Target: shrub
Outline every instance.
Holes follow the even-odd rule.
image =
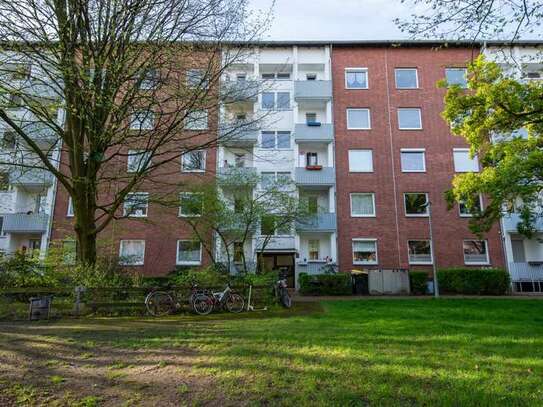
[[[459,268],[450,268],[448,269],[442,269],[438,270],[438,278],[439,288],[442,293],[457,294],[494,295],[503,295],[508,291],[510,282],[508,273],[502,269],[481,269]]]
[[[343,273],[329,274],[309,275],[305,273],[300,273],[299,278],[300,294],[305,295],[348,295],[352,294],[352,283],[350,274]]]
[[[409,271],[411,294],[427,294],[427,287],[428,273],[425,271]]]

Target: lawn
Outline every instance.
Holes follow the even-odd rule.
[[[205,318],[181,316],[160,320],[131,318],[72,320],[36,324],[14,323],[0,325],[0,405],[78,405],[82,406],[155,405],[331,405],[451,406],[543,405],[543,301],[500,299],[476,300],[448,299],[438,300],[374,300],[301,304],[291,312],[278,311],[233,317],[216,315]]]

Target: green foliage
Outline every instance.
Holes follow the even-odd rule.
[[[38,259],[34,257],[24,255],[23,253],[17,252],[12,256],[4,256],[0,258],[0,288],[15,287],[32,287],[41,286],[47,282],[44,270],[40,265]]]
[[[301,295],[348,295],[352,294],[352,283],[350,274],[343,273],[329,274],[309,275],[305,273],[300,273],[298,282],[300,286],[299,291]]]
[[[509,275],[504,269],[480,269],[458,268],[450,268],[448,269],[440,269],[438,272],[438,278],[439,288],[442,293],[453,294],[482,295],[502,295],[507,293],[510,282]]]
[[[426,294],[427,290],[428,273],[425,271],[410,271],[409,274],[410,280],[411,294]]]
[[[504,207],[511,211],[515,210],[520,213],[519,232],[529,237],[533,236],[537,219],[541,217],[541,194],[543,187],[543,83],[539,81],[518,81],[504,75],[498,64],[486,61],[482,55],[469,66],[468,92],[455,85],[449,88],[445,98],[445,109],[442,116],[451,124],[453,133],[466,139],[471,148],[471,153],[478,156],[481,167],[480,173],[466,173],[457,175],[453,181],[453,188],[445,195],[451,208],[457,201],[466,201],[469,209],[473,208],[478,195],[483,194],[488,197],[486,205],[482,213],[476,213],[470,222],[471,230],[478,235],[486,232],[499,220]]]
[[[178,286],[188,286],[195,283],[202,287],[221,286],[226,284],[230,280],[230,276],[226,274],[218,272],[213,266],[210,266],[202,269],[191,269],[178,271],[169,276],[169,281],[171,285]]]

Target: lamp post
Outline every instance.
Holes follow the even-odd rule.
[[[428,209],[429,237],[430,235],[430,246],[432,258],[433,279],[434,283],[434,297],[439,299],[439,289],[437,276],[436,257],[434,249],[433,231],[432,224],[431,202],[429,200],[426,205]]]

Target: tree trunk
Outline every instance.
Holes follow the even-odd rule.
[[[77,250],[77,256],[78,262],[83,264],[94,265],[96,262],[97,257],[96,242],[96,235],[92,234],[88,234],[85,229],[87,229],[86,227],[78,228],[76,224]]]
[[[97,245],[96,241],[97,237],[96,229],[95,212],[96,204],[94,194],[88,191],[85,183],[74,185],[76,196],[72,197],[73,206],[75,218],[75,223],[74,228],[77,240],[77,259],[79,263],[90,265],[95,265],[97,258]]]

